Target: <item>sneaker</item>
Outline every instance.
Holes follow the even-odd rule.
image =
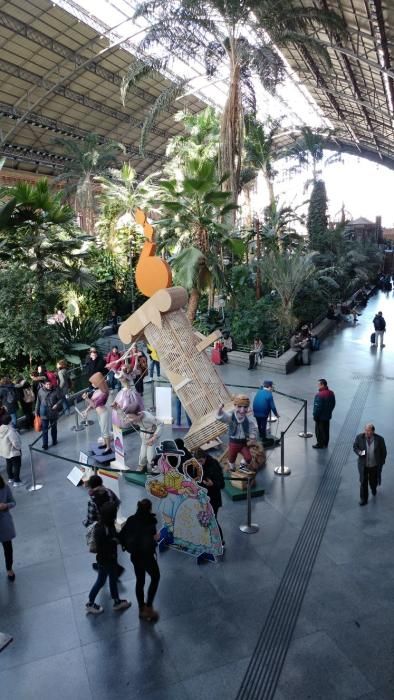
[[[247,465],[240,465],[238,469],[238,471],[246,474],[253,474],[253,473]]]
[[[19,480],[13,482],[13,486],[17,488],[23,486],[23,481]]]
[[[96,615],[100,614],[104,612],[104,608],[101,606],[95,603],[87,603],[85,606],[86,614],[91,614]]]
[[[159,618],[159,613],[152,607],[145,605],[144,607],[140,609],[139,615],[140,619],[146,620],[147,621],[154,622],[158,620]]]
[[[8,484],[12,486],[14,483],[13,479],[8,479]]]
[[[114,601],[113,609],[114,611],[118,611],[127,609],[131,607],[131,602],[130,602],[126,600],[117,600],[119,601]]]

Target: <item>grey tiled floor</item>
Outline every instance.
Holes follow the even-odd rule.
[[[280,456],[278,450],[270,453],[267,469],[258,477],[266,490],[265,497],[253,500],[253,520],[261,525],[258,534],[247,536],[237,528],[246,519],[245,503],[232,503],[225,497],[220,516],[227,545],[225,557],[217,564],[198,567],[194,560],[171,551],[160,556],[161,581],[156,603],[162,617],[154,627],[139,623],[134,595],[134,576],[126,556],[121,557],[126,569],[120,591],[134,602],[131,609],[119,615],[112,613],[108,590],[103,590],[100,600],[107,609],[97,620],[84,616],[84,602],[94,580],[81,523],[86,510],[86,493],[65,480],[70,467],[48,455],[35,455],[37,478],[45,487],[36,493],[17,490],[15,557],[16,584],[9,584],[0,569],[0,629],[13,635],[15,640],[0,656],[0,696],[20,700],[36,696],[46,700],[115,700],[122,698],[149,700],[235,699],[284,571],[320,483],[337,437],[361,377],[374,378],[359,424],[372,420],[386,439],[390,456],[383,472],[383,488],[365,509],[359,507],[356,463],[352,455],[343,468],[341,482],[298,619],[275,694],[275,700],[324,699],[392,700],[394,696],[393,642],[394,612],[394,566],[392,505],[394,500],[392,405],[394,367],[393,296],[381,294],[370,301],[357,326],[339,329],[322,343],[321,351],[313,355],[313,364],[286,377],[274,376],[279,391],[307,398],[310,408],[318,377],[325,376],[337,394],[337,405],[331,427],[332,436],[329,451],[314,452],[311,441],[298,438],[303,419],[297,420],[286,438],[285,461],[293,473],[284,480],[272,474]],[[60,422],[57,453],[73,458],[97,435],[95,425],[86,433],[71,433],[72,418]],[[229,364],[221,370],[227,384],[257,386],[264,377],[259,369],[253,373],[233,365]],[[370,350],[371,318],[381,308],[389,324],[384,351]],[[133,512],[142,490],[121,482],[122,509],[125,514]],[[299,406],[278,396],[283,430]],[[133,461],[136,454],[136,437],[128,440]],[[26,449],[22,476],[30,479]],[[26,446],[32,434],[23,436]]]

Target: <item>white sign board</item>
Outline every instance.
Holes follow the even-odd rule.
[[[156,387],[155,390],[156,417],[161,420],[166,424],[172,424],[172,391],[171,387]]]
[[[76,466],[75,466],[67,476],[67,478],[74,486],[78,486],[81,482],[85,475],[84,471],[80,468]]]

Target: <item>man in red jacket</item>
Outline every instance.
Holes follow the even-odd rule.
[[[323,379],[318,379],[318,391],[314,398],[313,413],[313,417],[315,421],[315,431],[317,443],[312,446],[316,449],[320,449],[328,447],[329,439],[329,428],[330,422],[335,405],[335,393],[328,388],[327,380]]]

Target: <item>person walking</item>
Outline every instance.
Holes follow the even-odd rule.
[[[256,419],[260,437],[264,443],[265,439],[266,441],[267,421],[271,411],[278,419],[279,417],[272,394],[273,388],[273,384],[272,380],[265,380],[263,383],[261,388],[256,393],[253,403],[253,413]]]
[[[13,426],[11,420],[11,416],[8,415],[4,417],[2,425],[0,425],[0,456],[5,458],[8,478],[8,483],[11,485],[18,486],[22,483],[20,479],[21,461],[21,439],[19,433]]]
[[[114,503],[118,512],[120,501],[116,494],[111,489],[104,486],[102,478],[97,474],[93,474],[86,483],[86,485],[89,490],[89,499],[87,509],[87,517],[83,522],[83,526],[87,527],[100,520],[100,510],[105,503]],[[124,567],[118,563],[117,568],[117,572],[118,578],[124,573]],[[97,562],[92,565],[94,570],[98,570]]]
[[[387,451],[385,441],[383,437],[375,433],[375,426],[371,423],[367,423],[364,429],[364,432],[357,435],[352,448],[358,457],[358,467],[360,479],[360,507],[368,504],[369,486],[373,496],[376,496],[377,490],[377,486],[381,484],[381,477],[382,469],[387,457]]]
[[[157,520],[152,511],[152,504],[149,499],[145,498],[138,502],[136,513],[128,518],[119,535],[119,540],[125,550],[129,552],[135,573],[136,581],[135,591],[139,609],[139,618],[153,623],[159,619],[159,613],[152,607],[157,591],[160,579],[160,572],[155,553],[159,535],[156,531]],[[146,574],[151,577],[146,599],[144,590]]]
[[[60,409],[62,405],[63,395],[59,387],[54,387],[51,383],[50,379],[46,378],[41,387],[38,391],[35,409],[35,414],[41,417],[42,423],[42,449],[48,450],[48,437],[49,427],[51,430],[52,447],[57,444],[57,422]]]
[[[218,521],[218,511],[222,504],[221,490],[225,488],[225,483],[222,468],[218,460],[211,455],[205,452],[201,448],[197,448],[194,453],[195,458],[201,465],[203,472],[201,483],[207,490],[211,505],[215,515],[223,546],[225,545],[222,529]]]
[[[375,333],[375,343],[376,347],[379,347],[379,338],[380,340],[380,348],[386,347],[383,342],[384,336],[386,329],[386,324],[385,320],[381,311],[380,311],[374,316],[373,322]]]
[[[312,445],[314,449],[322,449],[328,447],[329,439],[329,428],[333,410],[334,410],[336,401],[334,392],[329,389],[326,379],[318,379],[318,391],[314,399],[313,412],[313,416],[315,423],[316,444]]]
[[[2,543],[8,580],[12,583],[15,579],[15,574],[13,568],[13,548],[12,541],[16,536],[14,524],[10,510],[15,507],[16,503],[9,487],[4,481],[3,477],[0,474],[0,542]]]
[[[118,579],[118,572],[117,549],[118,544],[115,526],[115,522],[117,511],[117,507],[115,503],[108,502],[103,504],[100,510],[100,520],[96,523],[94,536],[97,554],[96,556],[98,573],[96,581],[89,593],[88,601],[85,606],[86,614],[99,614],[105,611],[102,606],[95,603],[96,597],[108,578],[109,578],[110,593],[113,600],[113,610],[116,611],[124,610],[130,607],[131,603],[124,599],[119,598],[117,579]]]
[[[68,372],[67,367],[67,363],[65,359],[61,359],[57,364],[58,385],[63,395],[62,402],[63,410],[65,415],[70,415],[70,409],[68,401],[68,396],[71,390],[71,383]]]
[[[22,377],[20,377],[15,385],[17,393],[18,400],[21,406],[25,419],[25,427],[30,430],[34,425],[34,411],[33,411],[36,398],[30,382]]]

